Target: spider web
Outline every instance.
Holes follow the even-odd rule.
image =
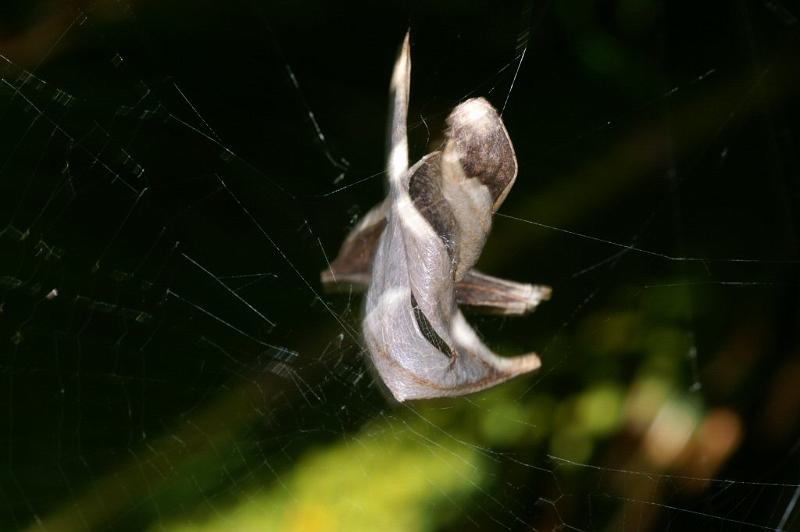
[[[796,529],[800,478],[798,254],[797,5],[771,1],[689,5],[620,1],[597,6],[576,2],[398,7],[380,16],[366,5],[123,2],[13,3],[0,26],[0,384],[0,528],[15,530],[517,530]],[[364,359],[358,293],[324,293],[318,279],[348,231],[383,195],[387,86],[395,51],[408,24],[412,32],[411,159],[435,147],[448,110],[467,97],[483,95],[501,110],[519,159],[520,175],[495,224],[479,266],[489,274],[554,286],[553,299],[525,318],[469,317],[490,346],[508,356],[538,350],[543,369],[475,396],[397,405],[388,399]]]

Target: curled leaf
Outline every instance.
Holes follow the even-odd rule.
[[[410,48],[407,34],[392,75],[393,114],[390,127],[391,149],[388,162],[389,194],[386,200],[370,212],[351,233],[328,272],[323,272],[323,282],[343,281],[356,286],[368,285],[363,331],[370,356],[380,376],[397,401],[460,395],[484,389],[540,367],[539,357],[533,353],[512,358],[499,357],[483,344],[459,310],[458,303],[505,314],[521,314],[531,311],[542,300],[550,298],[549,287],[514,283],[473,271],[488,236],[493,214],[507,195],[516,178],[517,165],[513,147],[498,112],[483,98],[473,98],[458,105],[447,118],[446,140],[441,150],[428,154],[409,169],[406,127],[410,74]]]

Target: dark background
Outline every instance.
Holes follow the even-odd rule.
[[[423,418],[428,428],[420,454],[472,447],[482,456],[480,488],[443,496],[432,484],[425,529],[552,529],[564,525],[589,530],[791,529],[800,525],[793,507],[800,480],[800,428],[798,110],[800,6],[788,1],[683,2],[613,1],[369,3],[90,1],[3,2],[0,20],[0,529],[134,529],[204,522],[257,490],[289,482],[307,453],[346,441],[379,442],[369,427],[398,432]],[[397,46],[410,26],[412,49],[411,151],[414,160],[435,147],[448,110],[469,96],[485,96],[502,112],[519,159],[520,175],[501,213],[517,218],[498,217],[479,266],[493,275],[553,285],[554,297],[532,316],[510,320],[470,316],[490,345],[507,355],[537,350],[544,368],[497,391],[457,400],[396,405],[383,394],[360,355],[358,295],[323,293],[317,277],[357,219],[382,198],[388,80]],[[691,429],[675,457],[657,447],[682,431],[688,418]],[[400,482],[364,465],[362,483]],[[654,382],[652,408],[637,418],[637,400]],[[492,413],[505,412],[512,428],[493,431]],[[615,419],[598,428],[598,412]]]

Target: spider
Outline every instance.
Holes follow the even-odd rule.
[[[487,275],[473,269],[488,237],[493,213],[500,207],[517,177],[517,164],[510,138],[497,111],[483,98],[472,98],[456,106],[448,117],[444,145],[408,167],[407,115],[410,89],[410,44],[407,32],[394,65],[391,83],[390,150],[387,163],[389,196],[366,214],[345,239],[336,258],[320,276],[327,287],[348,286],[368,291],[362,329],[371,360],[384,384],[398,401],[463,395],[484,389],[538,368],[541,362],[535,353],[509,358],[499,357],[483,344],[462,314],[458,305],[506,315],[522,315],[534,310],[541,301],[549,299],[552,290],[547,286],[516,283]]]

